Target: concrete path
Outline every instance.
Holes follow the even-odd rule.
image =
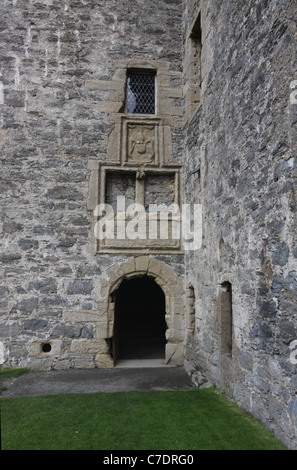
[[[78,393],[114,392],[131,391],[145,391],[156,390],[160,391],[177,390],[191,390],[196,388],[182,367],[171,367],[159,365],[158,363],[139,363],[136,361],[119,364],[116,368],[110,369],[70,370],[60,371],[32,372],[13,378],[6,378],[0,382],[0,387],[4,387],[7,389],[0,394],[4,398],[26,396],[33,396]]]

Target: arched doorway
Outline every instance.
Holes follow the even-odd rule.
[[[146,276],[142,276],[123,280],[114,294],[115,309],[114,326],[114,334],[112,340],[112,353],[115,362],[120,359],[156,359],[165,358],[165,348],[166,342],[165,333],[167,328],[165,318],[165,296],[161,288],[152,277]]]

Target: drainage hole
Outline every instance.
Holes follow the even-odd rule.
[[[44,343],[42,346],[42,352],[47,353],[51,351],[51,345],[48,343]]]

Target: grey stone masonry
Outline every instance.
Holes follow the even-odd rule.
[[[199,382],[204,374],[204,381],[215,382],[232,399],[258,419],[290,448],[297,449],[296,406],[296,387],[297,367],[294,354],[297,342],[297,322],[296,195],[297,101],[293,91],[296,87],[296,3],[271,1],[200,1],[188,0],[183,15],[184,51],[188,46],[195,17],[201,16],[201,79],[200,102],[191,115],[186,115],[185,136],[185,175],[188,179],[185,200],[203,204],[203,241],[201,250],[185,254],[186,286],[192,285],[195,293],[195,330],[188,335],[185,358],[188,369]],[[232,287],[232,353],[222,354],[222,333],[225,326],[221,300],[222,288],[228,282]],[[185,73],[189,74],[189,56],[184,55]],[[199,173],[190,173],[199,166]]]
[[[165,364],[184,367],[198,387],[214,385],[259,420],[290,449],[297,449],[297,319],[296,176],[297,112],[296,3],[292,0],[109,0],[2,0],[0,20],[0,125],[1,203],[0,368],[27,367],[36,370],[110,368],[115,366],[117,291],[122,283],[136,277],[152,277],[165,296]],[[114,211],[119,197],[125,196],[127,204],[143,204],[146,218],[150,204],[202,207],[202,245],[189,251],[180,239],[168,238],[116,240],[110,235],[101,241],[98,228],[100,204],[108,204]],[[155,76],[155,114],[126,113],[127,74],[135,73]]]
[[[120,267],[130,260],[129,250],[108,255],[97,253],[94,241],[94,213],[102,187],[98,177],[99,165],[112,163],[118,158],[124,158],[124,148],[119,145],[119,127],[124,119],[126,76],[129,67],[153,69],[157,77],[157,112],[153,120],[159,140],[156,144],[155,163],[181,160],[182,137],[181,74],[181,1],[161,2],[156,9],[156,1],[102,1],[48,0],[44,2],[19,0],[5,1],[1,3],[0,103],[1,189],[1,261],[2,269],[0,309],[0,367],[28,367],[41,370],[75,368],[113,367],[110,348],[112,333],[112,306],[108,305],[108,289],[103,288],[108,279],[107,270],[113,266],[121,279]],[[183,362],[181,331],[171,325],[182,312],[177,310],[177,302],[171,295],[166,313],[168,321],[168,355],[172,364]],[[183,272],[183,255],[166,255],[162,250],[154,256],[167,268],[174,271],[177,279]],[[171,185],[171,173],[165,189],[161,180],[155,191],[155,199],[169,198],[176,187]],[[111,201],[122,181],[117,181],[117,173],[111,173],[108,181]],[[158,276],[162,269],[157,264],[156,278],[164,287],[169,280]],[[129,276],[140,275],[134,263],[134,271],[129,271]],[[131,158],[137,158],[135,151]]]

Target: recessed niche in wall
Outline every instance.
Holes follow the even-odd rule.
[[[150,204],[164,204],[167,206],[174,203],[175,199],[176,186],[175,185],[175,174],[164,175],[148,174],[145,180],[145,202],[145,207],[147,211]]]
[[[135,203],[136,185],[136,173],[127,173],[123,172],[119,173],[115,172],[108,172],[106,175],[105,198],[105,203],[111,205],[115,210],[117,206],[117,197],[125,197],[125,208],[134,203]]]

